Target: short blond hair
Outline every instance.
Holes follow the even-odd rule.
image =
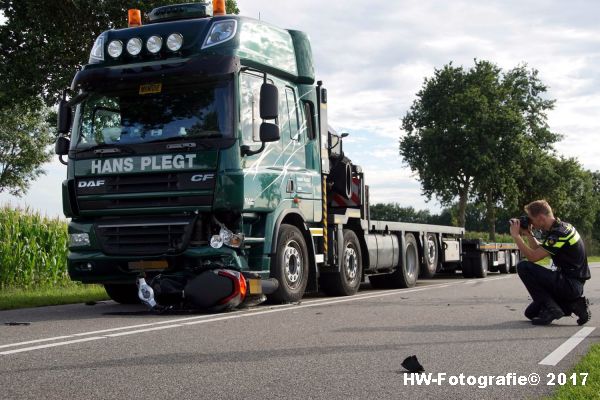
[[[543,200],[537,200],[532,202],[528,204],[524,207],[525,211],[532,217],[535,217],[541,214],[552,217],[554,216],[552,209],[547,201],[542,199]]]

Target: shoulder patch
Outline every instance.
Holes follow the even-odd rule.
[[[553,232],[546,237],[544,244],[551,246],[553,246],[558,242],[559,238],[559,236],[555,233]]]

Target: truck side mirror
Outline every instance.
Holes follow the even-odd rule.
[[[272,120],[278,118],[278,106],[279,102],[278,97],[278,90],[276,86],[272,84],[266,82],[261,85],[260,96],[260,118],[264,120]]]
[[[63,134],[68,134],[71,128],[72,116],[72,108],[68,105],[67,101],[63,99],[59,102],[57,127],[58,133]]]
[[[279,141],[280,135],[279,126],[275,124],[271,123],[263,122],[260,127],[260,140],[263,142],[274,142]]]
[[[70,145],[70,141],[67,137],[61,136],[59,137],[58,137],[55,143],[55,153],[58,155],[67,155],[69,150]]]

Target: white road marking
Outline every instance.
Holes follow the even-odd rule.
[[[207,315],[175,319],[150,323],[80,333],[68,335],[3,345],[1,348],[16,347],[29,344],[88,335],[124,330],[127,332],[122,332],[89,338],[72,340],[49,344],[22,348],[0,352],[0,355],[6,355],[78,343],[95,340],[112,338],[141,333],[185,326],[254,316],[292,310],[335,304],[379,297],[385,297],[400,294],[412,293],[437,288],[444,288],[461,284],[462,282],[427,285],[423,287],[410,289],[385,290],[333,300],[329,298],[304,301],[299,304],[288,304],[271,306],[268,310],[254,309],[232,312],[223,316]],[[487,282],[509,278],[511,276],[502,276],[504,277],[488,278],[481,282]],[[147,329],[134,329],[143,327]]]
[[[592,332],[597,328],[594,327],[584,327],[568,339],[539,363],[541,365],[546,365],[555,366],[569,353],[580,343]]]
[[[116,337],[145,332],[161,330],[165,329],[169,329],[184,326],[179,324],[175,324],[173,325],[168,325],[151,328],[133,331],[129,331],[106,335],[106,337]]]
[[[67,345],[77,343],[92,341],[96,340],[105,339],[107,336],[99,336],[97,337],[93,337],[80,339],[61,342],[48,344],[44,345],[40,345],[32,347],[23,348],[5,351],[0,353],[2,355],[6,355],[23,352],[54,347]]]
[[[1,344],[0,349],[2,348],[13,347],[21,345],[31,344],[50,341],[64,339],[73,337],[73,335],[69,335],[65,336],[61,336],[48,338],[45,339],[33,340],[22,342],[10,344],[2,345]]]

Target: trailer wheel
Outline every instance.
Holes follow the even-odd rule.
[[[280,228],[275,256],[271,264],[271,271],[270,276],[279,281],[279,287],[274,293],[268,296],[269,300],[283,303],[299,301],[303,297],[308,281],[309,271],[307,247],[303,236],[299,229],[294,226],[286,224],[282,224]]]
[[[329,295],[342,296],[350,296],[355,294],[358,290],[361,282],[362,274],[362,260],[360,246],[357,236],[352,230],[344,230],[343,234],[344,240],[344,252],[341,258],[341,262],[340,271],[336,273],[326,274],[321,276],[320,284],[324,292]]]
[[[511,261],[509,252],[505,252],[505,264],[501,265],[498,265],[498,269],[499,273],[504,274],[508,274],[510,269],[510,263]]]
[[[438,264],[439,255],[437,243],[436,236],[435,234],[427,234],[423,248],[424,256],[424,261],[419,271],[419,277],[429,279],[434,277],[436,273]]]
[[[141,303],[141,302],[138,296],[138,290],[136,284],[104,284],[104,287],[109,297],[116,302],[123,304],[137,304]]]
[[[478,260],[475,259],[471,261],[474,263],[472,265],[472,269],[475,277],[478,278],[484,278],[487,276],[488,270],[488,257],[487,253],[483,252],[480,255],[480,259]]]

